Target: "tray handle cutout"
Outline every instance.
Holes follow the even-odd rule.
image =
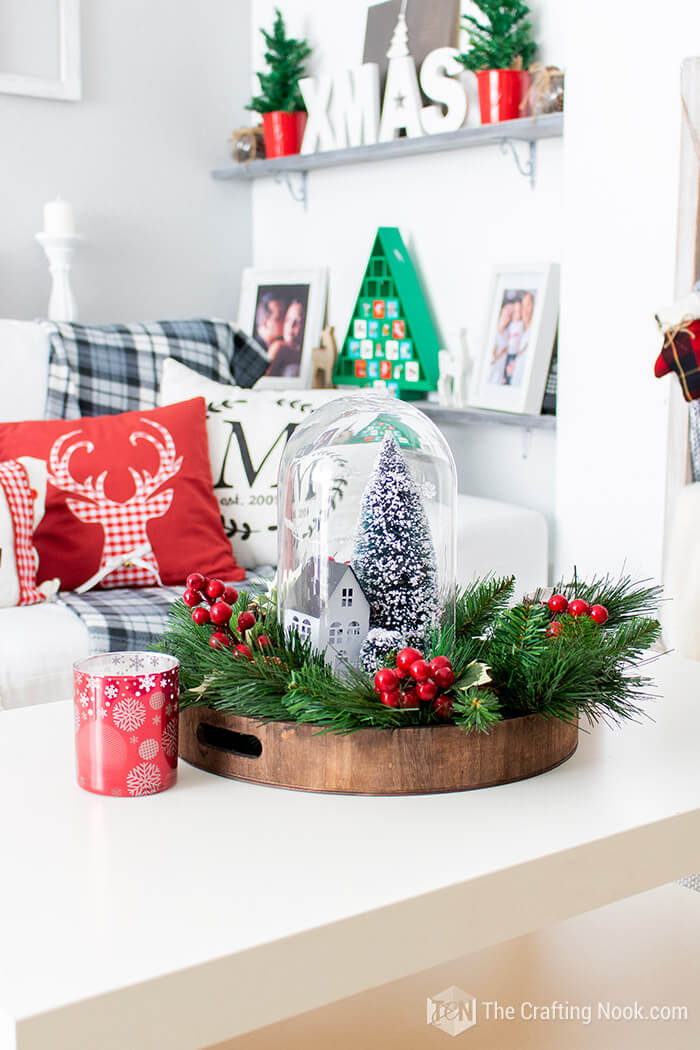
[[[257,759],[262,755],[262,741],[255,735],[237,732],[202,721],[197,728],[197,738],[199,743],[209,748],[246,758]]]

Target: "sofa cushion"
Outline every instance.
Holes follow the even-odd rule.
[[[0,319],[0,374],[2,378],[0,385],[0,422],[43,418],[45,413],[49,349],[48,335],[38,323],[4,319]]]
[[[259,344],[228,322],[215,320],[184,320],[133,324],[115,324],[102,326],[44,322],[42,326],[50,341],[46,414],[48,418],[68,419],[152,408],[156,405],[163,361],[171,356],[206,377],[224,382],[234,381],[240,386],[251,387],[267,368],[267,358]]]
[[[277,475],[286,443],[296,427],[316,408],[331,399],[345,396],[342,392],[331,390],[302,391],[248,390],[224,385],[205,379],[172,359],[164,362],[160,404],[172,404],[194,394],[202,395],[207,401],[207,427],[213,484],[224,526],[237,561],[246,568],[277,564]]]
[[[88,655],[88,629],[73,612],[55,602],[46,602],[38,605],[9,609],[0,609],[0,710],[72,698],[72,662]]]
[[[0,459],[29,455],[45,460],[50,465],[45,516],[33,536],[39,555],[38,581],[59,577],[65,590],[74,590],[112,560],[150,543],[153,551],[142,556],[166,584],[180,584],[193,569],[232,580],[245,575],[235,564],[222,525],[212,487],[207,443],[204,399],[198,398],[179,404],[150,411],[80,419],[0,424]],[[149,586],[156,582],[156,573],[134,565],[117,568],[106,579],[103,586]]]
[[[30,457],[0,462],[0,608],[11,606],[30,605],[43,600],[44,596],[38,589],[36,580],[38,557],[33,541],[33,533],[44,514],[47,484],[47,473],[45,461]]]
[[[458,494],[457,558],[457,585],[463,587],[478,577],[490,575],[499,576],[516,575],[516,596],[518,600],[524,595],[546,585],[548,580],[548,528],[544,515],[537,511],[498,501]]]

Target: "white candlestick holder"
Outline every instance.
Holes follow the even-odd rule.
[[[70,272],[75,251],[79,242],[83,239],[81,235],[72,233],[51,233],[41,232],[36,234],[36,240],[43,248],[49,263],[49,269],[52,280],[52,285],[48,308],[48,320],[73,322],[78,320],[78,308],[70,283]]]

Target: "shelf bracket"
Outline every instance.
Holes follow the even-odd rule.
[[[292,199],[297,203],[301,203],[305,211],[307,210],[308,199],[307,190],[307,171],[300,171],[298,172],[279,172],[274,175],[275,182],[285,184]],[[293,176],[299,177],[295,185]]]
[[[518,170],[520,174],[529,179],[531,187],[534,191],[536,178],[536,142],[533,140],[527,143],[529,155],[527,160],[523,162],[513,139],[507,138],[500,139],[500,146],[501,152],[506,153],[510,151]]]

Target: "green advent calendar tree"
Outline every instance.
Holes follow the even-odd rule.
[[[535,55],[536,45],[532,39],[532,25],[529,19],[530,7],[521,0],[474,0],[484,19],[468,14],[463,15],[463,27],[469,36],[470,48],[465,54],[457,56],[458,61],[468,70],[475,72],[491,69],[527,68]]]
[[[389,432],[382,442],[374,469],[364,492],[351,566],[370,606],[370,632],[365,645],[374,646],[381,643],[385,632],[390,632],[393,643],[399,637],[406,643],[423,643],[429,631],[437,625],[440,609],[435,548],[420,492],[394,436]]]
[[[422,398],[429,391],[437,388],[439,340],[412,262],[398,229],[393,227],[379,227],[346,336],[334,369],[333,380],[336,385],[382,388],[407,400]]]

